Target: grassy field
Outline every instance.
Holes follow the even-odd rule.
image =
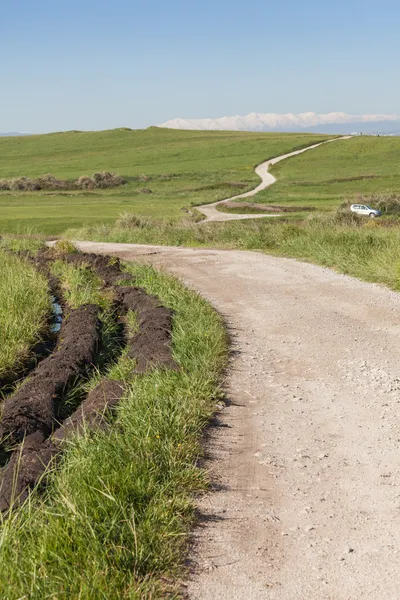
[[[40,340],[41,335],[45,332],[51,308],[48,284],[45,278],[26,262],[5,252],[0,246],[0,380],[12,375],[28,357],[31,347]]]
[[[190,528],[194,519],[194,492],[205,488],[205,477],[196,465],[199,454],[201,433],[214,409],[219,393],[219,378],[226,361],[226,334],[220,318],[208,303],[174,279],[145,266],[129,265],[127,271],[136,276],[136,284],[159,296],[162,302],[174,310],[173,346],[174,358],[181,367],[179,371],[156,370],[141,376],[133,375],[134,362],[125,352],[107,366],[106,376],[125,382],[128,389],[111,429],[84,434],[70,442],[61,467],[52,473],[46,496],[34,493],[29,502],[0,523],[0,597],[9,600],[28,598],[33,600],[78,598],[82,600],[153,599],[174,597]],[[85,301],[104,301],[99,281],[86,270],[57,262],[54,268],[61,279],[64,291],[73,306]],[[96,385],[100,374],[95,374],[85,383],[86,391]],[[134,315],[129,315],[130,328],[135,329]]]
[[[291,206],[314,206],[320,210],[337,208],[343,200],[353,198],[358,194],[369,196],[376,193],[396,192],[400,191],[400,137],[356,137],[351,139],[333,143],[281,162],[272,167],[271,171],[278,180],[272,187],[259,193],[256,198],[257,202],[284,204]]]
[[[259,182],[253,168],[258,163],[274,156],[310,145],[328,137],[323,135],[226,132],[194,132],[151,128],[143,131],[117,130],[90,133],[72,132],[26,137],[0,138],[0,179],[22,176],[35,177],[49,173],[61,179],[72,179],[102,171],[112,171],[127,178],[127,184],[119,188],[106,190],[59,192],[0,192],[0,232],[59,234],[68,228],[113,221],[123,212],[133,212],[137,215],[178,219],[182,214],[182,208],[226,198],[251,188]]]

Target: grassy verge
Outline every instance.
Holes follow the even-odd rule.
[[[399,219],[387,220],[383,218],[373,221],[365,219],[357,220],[352,224],[351,219],[342,219],[340,214],[314,214],[302,220],[301,215],[295,214],[277,218],[217,223],[196,224],[187,220],[175,223],[156,221],[139,222],[135,226],[125,227],[118,223],[112,227],[106,226],[77,230],[69,233],[75,239],[109,242],[154,244],[196,247],[208,247],[245,250],[259,250],[267,253],[296,258],[335,268],[340,271],[368,281],[383,283],[395,289],[399,288],[400,272],[400,252]]]
[[[50,599],[112,600],[174,597],[174,586],[188,532],[193,520],[193,493],[204,487],[203,475],[196,466],[201,432],[214,409],[219,377],[226,358],[225,332],[219,317],[206,302],[175,280],[148,267],[132,265],[127,268],[136,275],[138,283],[175,310],[173,338],[174,355],[181,367],[180,372],[158,371],[141,376],[132,376],[132,363],[124,356],[111,368],[109,376],[124,380],[129,389],[110,430],[80,437],[73,441],[60,469],[52,475],[47,497],[42,500],[37,496],[0,526],[0,595],[8,600],[23,598],[42,600]],[[130,319],[131,328],[135,327],[134,319]]]
[[[18,257],[9,254],[0,248],[0,380],[12,375],[28,357],[31,347],[39,341],[46,330],[51,310],[49,291],[46,278],[37,272],[34,267]]]

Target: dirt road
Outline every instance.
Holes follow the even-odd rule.
[[[83,250],[117,254],[126,259],[137,257],[164,266],[208,298],[225,317],[233,339],[231,367],[226,386],[231,404],[221,412],[220,425],[212,430],[209,467],[216,489],[199,501],[203,520],[194,537],[192,576],[187,589],[190,600],[397,600],[400,596],[399,556],[400,544],[400,295],[380,287],[358,281],[312,265],[250,252],[199,250],[115,244],[82,243]]]
[[[255,172],[261,179],[261,183],[254,189],[248,192],[209,204],[202,205],[195,208],[207,217],[202,223],[209,221],[221,221],[239,220],[259,218],[271,218],[281,216],[280,214],[266,214],[265,212],[260,214],[245,214],[225,213],[218,211],[216,207],[225,203],[254,196],[259,192],[269,187],[275,183],[276,179],[269,171],[270,166],[289,158],[309,151],[328,143],[349,139],[353,136],[343,136],[340,138],[336,138],[320,143],[312,145],[300,150],[276,157],[262,163],[255,168]]]

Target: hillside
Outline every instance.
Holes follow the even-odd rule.
[[[226,198],[239,190],[249,189],[258,181],[253,168],[258,163],[268,158],[306,146],[327,138],[305,134],[278,134],[227,132],[200,132],[178,131],[152,128],[134,131],[126,129],[97,132],[71,132],[0,139],[0,178],[35,177],[48,173],[62,179],[71,179],[101,171],[114,171],[127,179],[127,184],[117,189],[75,192],[0,192],[0,232],[23,232],[27,230],[53,234],[58,234],[71,227],[112,221],[124,212],[132,212],[138,215],[175,218],[182,216],[182,208]]]
[[[313,205],[319,208],[336,208],[343,200],[353,198],[357,193],[367,196],[377,193],[397,192],[400,188],[400,164],[398,159],[400,152],[400,137],[356,137],[339,144],[330,144],[322,146],[315,152],[311,152],[283,161],[272,168],[271,172],[279,180],[271,188],[257,195],[257,202],[282,203],[293,205]]]

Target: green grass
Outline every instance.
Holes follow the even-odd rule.
[[[125,177],[128,183],[120,188],[87,192],[0,192],[0,232],[11,232],[23,234],[28,230],[51,235],[59,234],[68,228],[112,222],[122,213],[133,211],[136,215],[178,219],[184,209],[194,205],[222,199],[254,187],[259,182],[253,167],[262,161],[280,154],[307,146],[329,137],[320,135],[231,132],[193,132],[151,128],[144,131],[117,130],[87,133],[63,133],[26,137],[0,138],[0,179],[22,176],[35,177],[49,173],[61,179],[71,179],[98,171],[112,171]],[[242,183],[244,187],[239,188],[231,183]],[[152,190],[150,195],[142,190]]]
[[[96,304],[105,310],[110,309],[112,301],[112,295],[103,289],[100,277],[93,272],[87,264],[77,265],[66,263],[61,258],[53,262],[51,266],[52,273],[60,279],[64,299],[71,308],[76,308],[82,305],[91,303]]]
[[[346,217],[344,221],[333,213],[313,213],[307,218],[293,214],[280,218],[198,224],[186,220],[182,222],[168,223],[161,221],[146,221],[134,227],[106,226],[82,229],[70,233],[74,239],[106,241],[110,242],[156,244],[164,245],[263,251],[267,253],[297,258],[330,267],[368,281],[381,282],[395,289],[399,288],[400,262],[400,244],[399,227],[400,221],[396,218],[389,220],[382,218],[373,221],[361,218],[358,224],[351,224]]]
[[[0,379],[12,375],[28,357],[32,346],[41,339],[47,328],[48,320],[51,313],[50,295],[46,278],[36,271],[34,267],[18,257],[9,254],[0,248]]]
[[[317,149],[281,162],[271,168],[271,172],[278,180],[272,187],[259,193],[252,201],[297,206],[311,205],[321,209],[337,208],[344,200],[353,198],[358,194],[369,196],[377,193],[398,192],[400,188],[400,137],[356,137],[351,139],[327,144]]]
[[[121,353],[122,335],[120,324],[118,320],[117,310],[114,304],[114,298],[112,290],[104,288],[101,278],[86,264],[79,265],[67,263],[60,258],[55,260],[51,265],[51,272],[59,278],[64,299],[70,308],[76,308],[85,304],[95,304],[100,307],[99,316],[101,323],[99,348],[94,365],[94,374],[88,380],[84,379],[76,384],[63,400],[63,409],[60,414],[62,418],[78,406],[87,392],[96,384],[98,380],[108,367]],[[68,249],[63,241],[59,241],[53,249],[55,257],[61,249]],[[74,247],[70,246],[69,251],[75,251]]]
[[[182,369],[178,372],[158,371],[141,376],[132,376],[132,363],[124,357],[110,371],[111,377],[124,379],[130,387],[111,429],[81,437],[72,442],[59,471],[53,473],[47,498],[41,500],[37,494],[0,526],[0,596],[8,600],[27,598],[31,600],[69,599],[104,600],[172,598],[189,530],[193,523],[193,494],[205,486],[204,476],[197,466],[201,433],[214,408],[220,372],[226,361],[226,338],[221,320],[208,303],[173,279],[144,266],[130,265],[127,269],[136,276],[138,285],[159,296],[164,303],[174,309],[173,352]]]

